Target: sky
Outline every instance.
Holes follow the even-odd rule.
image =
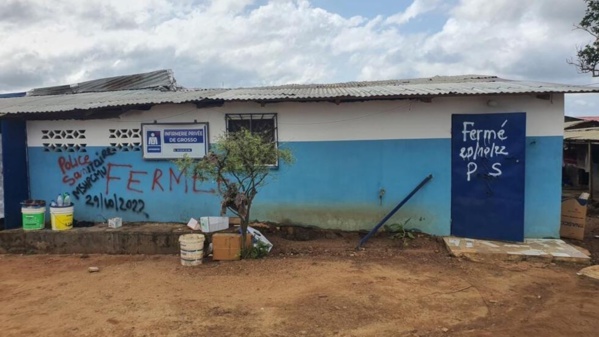
[[[376,80],[471,74],[495,75],[509,79],[599,86],[599,79],[579,72],[565,61],[576,55],[576,48],[592,41],[590,34],[573,28],[584,16],[585,2],[581,0],[301,0],[1,0],[0,8],[0,93],[24,91],[37,87],[74,83],[99,78],[172,68],[179,85],[192,88],[259,86],[295,83],[328,83],[361,80]],[[599,93],[566,96],[566,114],[577,116],[599,115]]]

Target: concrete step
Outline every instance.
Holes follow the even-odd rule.
[[[123,227],[115,229],[108,228],[107,224],[99,224],[92,227],[76,228],[66,231],[54,231],[47,229],[32,231],[25,231],[21,229],[17,229],[0,231],[0,253],[31,254],[114,254],[179,254],[179,248],[178,237],[183,234],[194,232],[183,224],[161,224],[128,224]]]

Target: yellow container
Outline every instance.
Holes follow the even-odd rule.
[[[70,206],[66,207],[50,207],[50,213],[52,229],[57,231],[68,230],[72,229],[73,224],[73,220],[74,206]]]

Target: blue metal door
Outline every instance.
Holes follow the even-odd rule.
[[[496,113],[498,114],[452,115],[452,122],[452,223],[452,235],[471,238],[512,241],[523,241],[524,233],[524,206],[526,113]]]

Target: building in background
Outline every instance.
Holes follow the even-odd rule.
[[[591,199],[595,199],[599,194],[599,117],[584,117],[578,118],[566,117],[564,128],[563,182],[564,194],[570,196],[577,196],[582,192],[588,192]]]

